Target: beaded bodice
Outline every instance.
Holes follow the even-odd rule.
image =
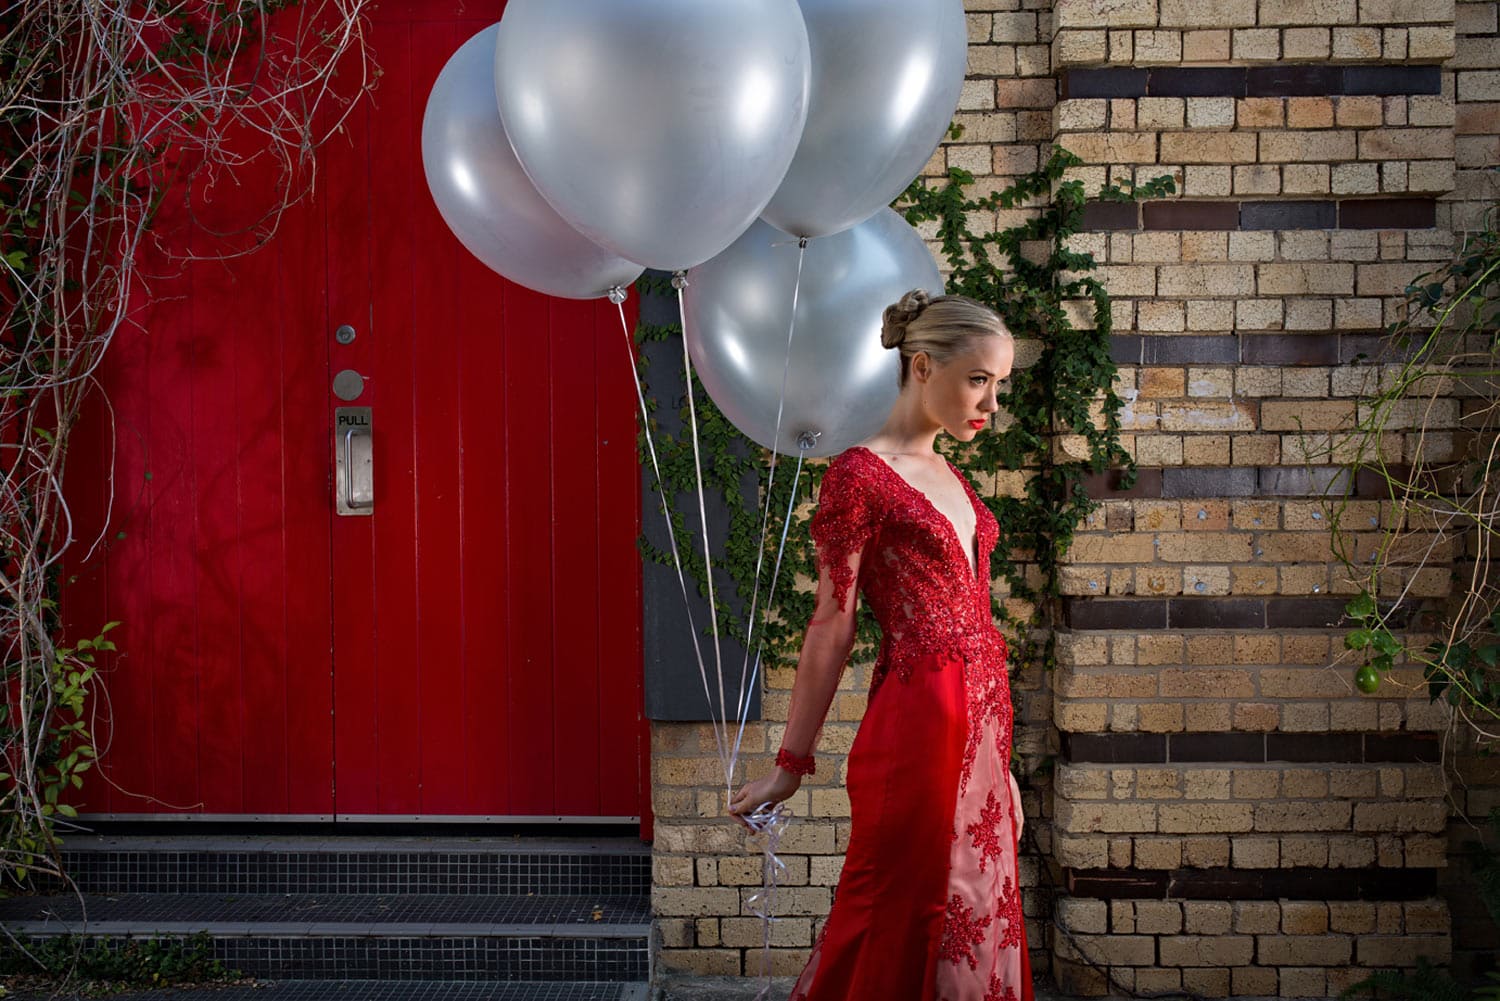
[[[977,570],[970,563],[951,521],[919,490],[874,453],[858,445],[835,457],[825,472],[811,530],[820,563],[827,567],[841,608],[857,583],[882,629],[882,641],[871,685],[872,695],[892,668],[901,677],[908,677],[914,663],[930,653],[950,653],[963,659],[972,699],[1003,689],[1006,648],[1004,639],[992,622],[990,602],[989,557],[998,539],[998,523],[960,470],[948,464],[964,487],[977,520]],[[847,564],[850,553],[862,552],[857,582]]]

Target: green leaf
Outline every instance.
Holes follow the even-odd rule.
[[[1374,599],[1368,592],[1362,592],[1346,604],[1345,612],[1352,618],[1359,620],[1367,619],[1375,614],[1376,608]]]

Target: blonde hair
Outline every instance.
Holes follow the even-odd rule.
[[[918,352],[925,352],[936,362],[943,362],[965,349],[974,338],[989,335],[1012,336],[1003,321],[992,309],[968,297],[957,295],[932,296],[921,288],[905,293],[898,302],[887,307],[884,312],[881,339],[884,347],[898,349],[901,357],[900,385],[906,385],[911,360]]]

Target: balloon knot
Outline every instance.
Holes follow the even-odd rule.
[[[672,278],[672,287],[679,291],[685,289],[689,284],[685,271],[676,271]]]
[[[613,304],[619,305],[625,303],[627,296],[627,291],[622,287],[617,285],[610,288],[607,293],[609,301]]]
[[[818,440],[822,435],[821,431],[804,430],[798,435],[797,442],[799,449],[803,451],[807,451],[816,447]]]

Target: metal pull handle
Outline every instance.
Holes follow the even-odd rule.
[[[344,462],[346,471],[345,484],[345,505],[351,509],[358,510],[374,508],[373,473],[373,439],[370,429],[348,429],[344,435]],[[356,439],[361,443],[357,450],[355,446]]]
[[[335,492],[336,512],[340,515],[372,515],[375,501],[373,466],[373,428],[370,407],[341,407],[335,409]]]

